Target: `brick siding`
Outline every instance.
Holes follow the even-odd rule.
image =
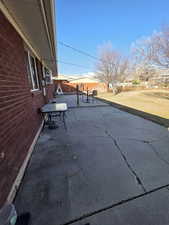
[[[42,91],[31,92],[30,89],[26,67],[24,44],[21,38],[5,17],[0,10],[0,207],[4,203],[13,183],[26,156],[29,148],[40,126],[42,119],[38,109],[47,102],[49,99],[44,97]],[[51,98],[54,90],[54,85],[50,85],[47,89],[48,97]],[[38,75],[41,79],[42,75],[41,67],[42,67],[40,62],[38,62]]]

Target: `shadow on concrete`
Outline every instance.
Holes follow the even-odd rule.
[[[121,225],[127,224],[134,225],[144,225],[151,224],[165,225],[169,220],[169,196],[168,192],[169,178],[169,131],[163,127],[149,121],[118,110],[102,101],[100,101],[103,106],[103,102],[106,107],[90,107],[76,108],[68,110],[66,120],[68,129],[66,131],[62,124],[58,122],[59,128],[51,130],[46,127],[39,137],[23,180],[14,202],[18,213],[31,212],[31,225],[64,225],[69,224],[84,225],[88,223],[92,225],[108,225],[112,224]],[[61,102],[66,101],[71,105],[74,101],[74,96],[63,96],[59,98]]]

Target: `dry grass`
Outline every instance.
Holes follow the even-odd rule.
[[[169,91],[161,90],[145,90],[141,91],[137,91],[123,92],[117,95],[113,96],[113,94],[111,93],[100,93],[98,97],[109,101],[115,103],[135,109],[143,112],[158,116],[162,118],[169,119]]]

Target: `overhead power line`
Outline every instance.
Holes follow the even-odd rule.
[[[86,56],[91,58],[97,61],[105,62],[104,60],[97,58],[99,57],[94,56],[91,54],[85,51],[74,47],[70,45],[65,43],[62,41],[58,41],[59,44],[65,47],[72,49],[74,51]],[[66,62],[58,60],[55,60],[59,63],[66,64],[68,65],[75,66],[83,68],[88,69],[88,68],[82,65],[74,64],[75,63]],[[53,60],[48,60],[51,61]]]
[[[59,63],[60,63],[73,66],[79,67],[87,69],[90,69],[86,67],[85,66],[72,63],[62,61],[58,60],[56,61]]]
[[[82,50],[76,48],[72,46],[61,41],[58,41],[59,44],[66,47],[71,49],[79,53],[89,57],[95,60],[100,61],[102,61],[97,57],[92,55]]]
[[[43,59],[50,62],[56,62],[68,65],[79,67],[87,69],[90,69],[87,67],[82,65],[76,64],[69,62],[62,61],[60,60],[56,60],[58,59],[54,60],[45,58]]]
[[[72,46],[61,41],[58,41],[59,44],[65,47],[72,49],[72,50],[77,52],[81,54],[91,58],[97,61],[101,62],[106,63],[112,66],[113,65],[115,64],[113,63],[109,63],[105,60],[99,58],[90,54],[89,53],[82,50],[76,48]]]

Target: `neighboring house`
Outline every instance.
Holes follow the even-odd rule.
[[[69,82],[69,78],[67,76],[61,75],[57,75],[59,76],[53,77],[53,78],[55,86],[56,94],[62,93],[62,95],[64,91],[65,93],[65,87],[68,82]]]
[[[72,76],[60,75],[56,78],[53,79],[57,89],[58,84],[60,86],[61,86],[62,91],[65,92],[75,92],[76,90],[76,86],[78,85],[80,90],[83,91],[89,90],[93,90],[95,89],[101,92],[104,92],[106,90],[106,86],[97,79],[91,76],[87,76],[83,75],[79,76]]]
[[[55,25],[54,0],[0,0],[0,207],[7,201],[11,201],[14,196],[35,143],[43,123],[39,108],[46,103],[53,96],[54,88],[52,77],[52,73],[57,74],[55,43]]]
[[[169,86],[169,74],[160,74],[160,75],[152,77],[149,81],[150,84],[155,85],[163,85],[164,86],[165,85]]]

